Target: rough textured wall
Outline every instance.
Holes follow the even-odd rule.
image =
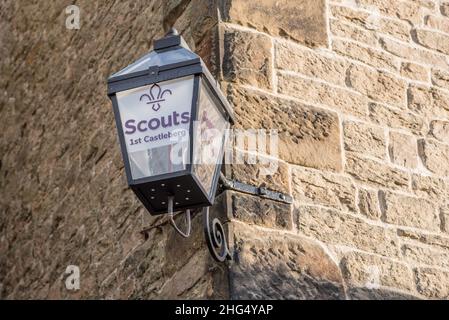
[[[208,1],[194,0],[150,1],[81,1],[81,30],[66,30],[64,9],[70,1],[3,1],[0,7],[0,113],[2,121],[0,176],[0,298],[142,298],[197,297],[338,299],[357,298],[447,298],[449,294],[449,203],[449,103],[449,5],[446,1],[314,0]],[[106,77],[146,52],[153,38],[160,37],[172,24],[180,30],[192,48],[202,56],[218,77],[235,110],[238,128],[279,129],[279,168],[273,175],[261,176],[261,165],[230,165],[226,174],[235,179],[293,195],[293,206],[229,190],[217,199],[216,214],[226,212],[231,219],[230,240],[235,259],[226,266],[212,263],[204,246],[198,215],[194,221],[194,234],[188,242],[176,235],[163,218],[150,218],[126,185],[110,104],[106,94]],[[70,263],[81,267],[81,289],[73,293],[64,288],[64,271]],[[143,238],[139,231],[148,226],[154,226]]]
[[[292,194],[295,204],[290,206],[237,193],[229,194],[233,213],[235,259],[231,266],[231,295],[236,298],[449,298],[449,208],[449,1],[401,0],[282,1],[268,0],[253,2],[229,0],[222,7],[220,29],[223,36],[222,75],[223,84],[234,106],[240,128],[273,128],[279,130],[279,171],[271,176],[261,176],[261,166],[234,165],[230,173],[236,179]]]
[[[2,1],[0,5],[0,114],[1,121],[0,150],[0,298],[129,298],[220,297],[224,293],[215,284],[223,273],[223,267],[211,263],[203,239],[198,216],[194,222],[194,235],[188,242],[176,235],[163,219],[152,219],[127,186],[117,139],[111,104],[107,96],[106,78],[148,51],[152,40],[161,36],[174,24],[191,45],[209,64],[212,58],[212,33],[217,24],[215,6],[212,1],[76,1],[80,11],[80,30],[67,30],[65,9],[72,1],[25,1]],[[68,264],[80,267],[80,290],[75,292],[65,290],[64,273]],[[147,233],[147,240],[139,233],[144,227],[157,226]]]

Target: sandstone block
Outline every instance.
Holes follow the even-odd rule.
[[[173,277],[168,280],[161,288],[161,296],[165,297],[169,299],[175,299],[184,296],[188,293],[188,290],[197,284],[202,277],[208,272],[208,265],[207,263],[210,258],[208,251],[203,249],[194,255],[193,258],[188,261],[186,265],[182,266]]]
[[[337,5],[338,6],[330,5],[330,11],[332,15],[336,20],[354,24],[361,27],[372,30],[376,28],[377,21],[368,13],[366,11],[354,10],[348,7]]]
[[[430,268],[417,268],[415,271],[415,276],[417,284],[417,288],[418,292],[430,298],[443,299],[449,299],[449,285],[448,287],[449,279],[449,272]]]
[[[203,227],[200,215],[196,215],[192,220],[192,225],[191,236],[184,241],[180,240],[183,239],[173,228],[167,228],[164,233],[166,237],[166,243],[164,247],[164,253],[160,252],[158,254],[163,256],[164,264],[163,269],[167,276],[171,276],[181,269],[183,265],[187,264],[190,259],[196,254],[203,249],[204,242],[202,229]],[[183,226],[184,222],[184,218],[181,214],[175,217],[176,224]],[[223,195],[220,195],[213,207],[212,210],[221,205],[224,200]],[[196,277],[200,277],[204,274],[200,274]],[[182,256],[180,256],[180,252],[183,252]]]
[[[203,37],[201,41],[195,45],[195,52],[202,58],[206,65],[209,69],[214,77],[217,77],[220,71],[217,62],[216,64],[217,56],[215,50],[215,46],[218,36],[218,31],[216,28],[212,27]]]
[[[439,30],[446,33],[449,33],[449,20],[448,18],[437,16],[431,15],[426,17],[425,21],[425,25],[431,28]]]
[[[343,6],[335,6],[331,5],[330,9],[333,16],[338,20],[345,23],[351,23],[351,29],[354,30],[363,30],[367,32],[371,35],[375,32],[383,33],[407,42],[410,37],[410,27],[408,23],[397,19],[385,18],[379,15],[375,8],[371,7],[367,10],[371,12],[358,10]],[[373,45],[377,45],[377,41],[371,44]],[[356,32],[360,35],[360,31]],[[362,36],[361,40],[365,39]]]
[[[341,152],[339,141],[340,130],[337,115],[331,112],[322,109],[309,106],[290,100],[278,98],[268,94],[263,94],[234,86],[227,97],[234,106],[237,120],[236,128],[249,129],[277,129],[279,136],[279,158],[291,163],[316,168],[338,171],[342,168]]]
[[[416,115],[407,111],[391,108],[378,104],[374,103],[370,103],[369,108],[370,118],[372,121],[381,125],[386,125],[392,128],[405,129],[411,131],[412,133],[420,135],[426,133],[426,125],[423,119]]]
[[[431,119],[435,117],[449,117],[449,93],[446,92],[435,87],[428,87],[415,85],[411,85],[408,91],[408,103],[409,109],[413,111],[418,114],[425,116]]]
[[[381,257],[373,255],[355,252],[351,252],[344,255],[341,261],[342,271],[343,275],[347,280],[351,286],[356,286],[372,288],[378,288],[381,286],[385,286],[407,291],[413,290],[414,286],[414,279],[411,270],[404,264],[400,263]]]
[[[349,68],[348,75],[348,80],[352,88],[374,100],[377,100],[381,102],[397,105],[403,108],[405,107],[406,97],[406,92],[407,84],[402,80],[388,73],[371,69],[372,68],[363,67],[359,65],[353,65]]]
[[[344,86],[345,84],[345,73],[348,63],[341,59],[335,58],[295,45],[289,44],[282,42],[276,42],[275,49],[276,63],[276,67],[282,70],[288,70],[300,73],[312,77],[324,80],[336,84]]]
[[[292,75],[280,73],[278,79],[278,89],[280,93],[292,96],[311,103],[318,104],[322,104],[334,109],[345,113],[362,117],[366,117],[367,111],[367,99],[360,94],[352,92],[348,90],[328,85],[321,82],[315,81]]]
[[[409,176],[406,172],[393,167],[388,166],[380,162],[358,156],[354,154],[348,153],[346,161],[345,171],[356,178],[358,180],[367,184],[395,189],[407,189],[410,180]]]
[[[432,97],[433,99],[432,104],[432,108],[435,113],[434,115],[438,115],[439,114],[443,116],[448,116],[449,114],[449,93],[447,93],[447,92],[434,87],[432,89]],[[430,113],[428,117],[431,117]]]
[[[429,77],[428,74],[429,73],[427,69],[423,66],[410,62],[402,62],[400,72],[402,76],[415,80],[426,82],[427,82]]]
[[[416,194],[421,197],[430,197],[436,199],[440,199],[441,197],[445,198],[449,196],[449,182],[440,178],[434,176],[412,175],[412,188],[415,193]]]
[[[395,40],[381,37],[380,42],[381,46],[388,52],[392,53],[392,54],[405,59],[414,61],[418,63],[433,65],[444,69],[449,67],[448,59],[443,55],[436,52],[435,53],[430,51],[417,48],[411,46]]]
[[[188,43],[191,49],[201,57],[213,74],[217,71],[214,59],[215,54],[214,49],[216,26],[218,19],[216,12],[216,0],[196,0],[190,1],[174,0],[174,1],[164,1],[164,12],[167,12],[163,22],[164,29],[167,30],[172,27],[176,28],[183,36]]]
[[[422,9],[426,9],[432,12],[438,12],[438,8],[437,5],[434,0],[418,0],[417,3]]]
[[[378,192],[375,190],[373,190],[362,188],[359,191],[358,200],[359,198],[358,205],[360,213],[364,215],[370,219],[377,220],[380,218],[381,214],[380,206],[378,196]]]
[[[390,257],[398,256],[399,252],[397,235],[392,230],[386,229],[376,225],[372,225],[365,222],[361,218],[332,209],[322,209],[317,207],[299,206],[295,208],[294,215],[299,231],[307,236],[315,238],[330,245],[339,245],[348,246]]]
[[[416,29],[414,34],[418,43],[425,47],[438,51],[445,54],[449,54],[449,35],[444,35],[444,34],[428,30],[420,29]]]
[[[326,23],[324,14],[325,10],[325,0],[320,0],[316,1],[312,0],[298,0],[293,2],[288,0],[266,0],[254,2],[243,0],[227,0],[220,3],[223,20],[254,28],[262,32],[266,32],[273,35],[287,37],[309,46],[327,46],[327,34]]]
[[[449,176],[449,167],[441,164],[445,164],[449,163],[449,146],[429,139],[430,140],[421,139],[419,142],[418,147],[419,154],[422,160],[425,167],[432,172],[438,175],[443,176]]]
[[[386,155],[386,142],[384,130],[382,128],[358,122],[350,121],[346,121],[343,123],[344,143],[345,150],[356,152],[373,156],[382,159],[384,159]]]
[[[441,235],[422,233],[415,231],[406,230],[402,229],[398,229],[398,234],[399,236],[408,240],[414,240],[424,244],[444,249],[444,250],[448,250],[449,248],[449,237]]]
[[[306,203],[315,204],[331,207],[341,210],[348,210],[353,211],[356,209],[355,196],[356,190],[354,185],[350,178],[335,174],[329,173],[325,173],[300,167],[292,167],[292,184],[294,187],[293,195],[296,202],[302,204]]]
[[[378,8],[381,13],[392,17],[397,18],[404,20],[409,21],[413,24],[419,24],[423,18],[425,14],[432,11],[434,4],[429,2],[430,3],[424,3],[420,1],[405,1],[397,2],[378,0],[361,0],[357,3],[363,7],[368,10],[374,7]]]
[[[409,41],[410,37],[410,25],[406,22],[405,21],[380,18],[379,21],[378,26],[379,24],[378,30],[379,32],[384,33],[401,40],[406,42]]]
[[[351,39],[358,42],[364,43],[371,46],[376,46],[378,41],[376,34],[373,30],[367,30],[339,20],[331,18],[330,21],[330,30],[332,35],[345,38]]]
[[[379,194],[382,212],[382,220],[388,223],[413,227],[436,231],[439,230],[440,226],[439,219],[436,206],[434,202],[426,199],[413,197],[382,191]]]
[[[409,244],[404,244],[401,249],[405,259],[412,264],[429,265],[442,268],[449,268],[449,253],[440,250],[436,250],[429,246],[420,246]]]
[[[431,80],[433,84],[440,87],[445,89],[449,89],[449,72],[441,70],[433,69],[431,75]]]
[[[340,299],[344,298],[343,280],[338,266],[318,244],[304,237],[285,234],[265,232],[235,223],[234,228],[234,263],[230,266],[232,293],[231,299]]]
[[[444,143],[449,144],[449,121],[441,120],[433,120],[430,124],[430,134],[435,138],[440,141]]]
[[[223,75],[226,81],[230,81],[257,86],[261,88],[269,89],[272,85],[272,62],[271,48],[272,46],[271,39],[267,36],[260,34],[229,29],[224,29],[224,42]]]
[[[359,44],[338,39],[334,39],[332,42],[332,49],[336,52],[348,57],[362,62],[372,66],[376,68],[382,68],[394,71],[398,69],[398,62],[396,57],[384,51],[381,51],[371,47],[363,46]]]
[[[418,151],[417,145],[416,138],[412,136],[396,132],[390,132],[390,136],[388,149],[389,151],[390,159],[393,163],[404,167],[411,168],[416,168],[418,164]]]
[[[231,197],[232,211],[234,218],[245,222],[251,224],[259,225],[271,228],[280,229],[291,229],[292,227],[291,208],[289,204],[282,203],[271,200],[237,192],[231,192],[229,196]]]
[[[243,160],[242,163],[238,163],[234,162],[230,167],[231,174],[231,178],[247,184],[268,188],[268,189],[290,194],[290,179],[288,166],[283,160],[265,156],[261,154],[253,155],[243,151],[234,149],[233,151],[235,156],[234,158],[238,157]]]

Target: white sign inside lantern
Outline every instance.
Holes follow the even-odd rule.
[[[126,147],[130,160],[132,174],[134,179],[182,170],[185,165],[188,146],[191,115],[194,76],[189,76],[184,78],[156,83],[151,85],[128,90],[117,93],[117,99]]]

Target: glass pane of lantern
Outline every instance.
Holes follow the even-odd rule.
[[[218,109],[210,91],[206,87],[202,80],[199,102],[198,113],[198,120],[195,124],[194,157],[194,173],[210,196],[215,171],[217,164],[221,163],[220,154],[223,148],[225,135],[226,131],[229,127],[229,122],[227,122],[223,115]]]
[[[189,160],[189,136],[194,76],[189,76],[183,78],[162,82],[124,91],[117,93],[117,99],[126,147],[128,154],[132,178],[137,179],[184,170]]]
[[[182,48],[167,51],[163,52],[152,51],[140,58],[135,62],[111,76],[110,79],[123,75],[145,70],[147,70],[153,66],[162,66],[172,64],[183,61],[186,61],[198,58],[198,56],[194,53],[181,47]]]

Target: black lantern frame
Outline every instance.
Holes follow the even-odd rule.
[[[224,96],[201,58],[190,50],[181,36],[174,30],[165,37],[154,42],[154,50],[121,71],[108,78],[108,95],[112,102],[128,184],[149,212],[154,215],[167,213],[168,207],[167,198],[173,197],[173,210],[178,211],[201,207],[205,207],[213,205],[225,149],[224,142],[222,141],[220,153],[213,173],[212,186],[210,190],[206,190],[194,172],[195,132],[194,122],[199,120],[198,110],[200,106],[199,99],[201,94],[206,94],[203,90],[208,90],[208,96],[212,98],[214,104],[225,120],[231,124],[234,122],[232,110]],[[116,94],[121,91],[153,85],[161,82],[183,78],[193,75],[193,90],[189,131],[189,160],[185,165],[185,169],[137,179],[133,178],[131,170],[119,106]],[[167,57],[168,63],[151,63],[152,55],[154,60],[163,61],[163,57]],[[170,55],[176,55],[187,59],[170,59]],[[139,65],[146,65],[145,61],[149,62],[149,67],[142,69]],[[222,139],[226,139],[225,133]]]

